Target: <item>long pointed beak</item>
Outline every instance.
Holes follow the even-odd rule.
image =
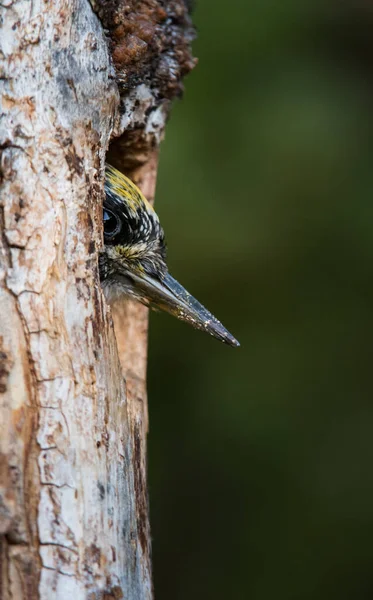
[[[191,324],[194,328],[202,330],[219,340],[231,346],[236,347],[240,346],[239,342],[234,338],[212,314],[192,296],[168,273],[161,279],[155,278],[146,274],[138,275],[131,274],[138,292],[140,292],[141,296],[148,304],[154,308],[163,310],[170,313],[178,318]]]

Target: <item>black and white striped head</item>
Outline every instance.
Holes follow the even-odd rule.
[[[99,259],[100,277],[107,301],[112,302],[124,296],[134,297],[145,305],[166,311],[232,346],[239,346],[237,340],[223,327],[221,323],[181,286],[168,272],[166,261],[166,250],[164,234],[157,215],[152,207],[139,190],[128,178],[114,168],[108,165],[106,169],[105,196],[103,207],[104,247]]]

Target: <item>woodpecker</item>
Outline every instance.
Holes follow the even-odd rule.
[[[155,211],[133,182],[112,166],[106,164],[105,195],[103,206],[104,247],[100,254],[99,261],[100,280],[107,300],[110,304],[123,297],[132,297],[148,307],[165,311],[190,324],[197,329],[203,330],[219,340],[233,347],[239,346],[239,342],[232,336],[214,316],[193,297],[169,274],[166,262],[166,248],[164,232]]]

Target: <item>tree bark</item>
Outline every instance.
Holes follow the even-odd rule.
[[[146,482],[146,445],[147,415],[145,382],[147,331],[147,310],[130,302],[113,308],[117,339],[110,309],[106,304],[99,285],[97,256],[102,243],[102,210],[104,163],[110,139],[109,160],[139,182],[150,198],[154,195],[157,151],[172,97],[180,93],[180,79],[194,64],[188,48],[193,34],[184,0],[170,0],[165,7],[158,0],[93,2],[86,0],[0,0],[0,80],[2,96],[0,131],[1,168],[0,173],[0,400],[1,416],[0,465],[0,598],[6,600],[152,599],[149,527]]]

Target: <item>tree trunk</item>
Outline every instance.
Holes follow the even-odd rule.
[[[193,34],[184,0],[105,1],[70,0],[1,0],[0,5],[0,78],[2,97],[0,129],[1,172],[0,237],[0,387],[1,420],[0,461],[0,598],[6,600],[152,599],[149,528],[146,483],[146,445],[147,415],[145,385],[147,322],[146,308],[128,303],[113,310],[118,344],[114,332],[110,308],[106,304],[99,285],[97,259],[102,242],[102,210],[104,163],[110,139],[116,138],[109,150],[109,160],[141,183],[148,196],[154,196],[157,151],[172,97],[181,91],[181,77],[194,65],[188,48]]]

